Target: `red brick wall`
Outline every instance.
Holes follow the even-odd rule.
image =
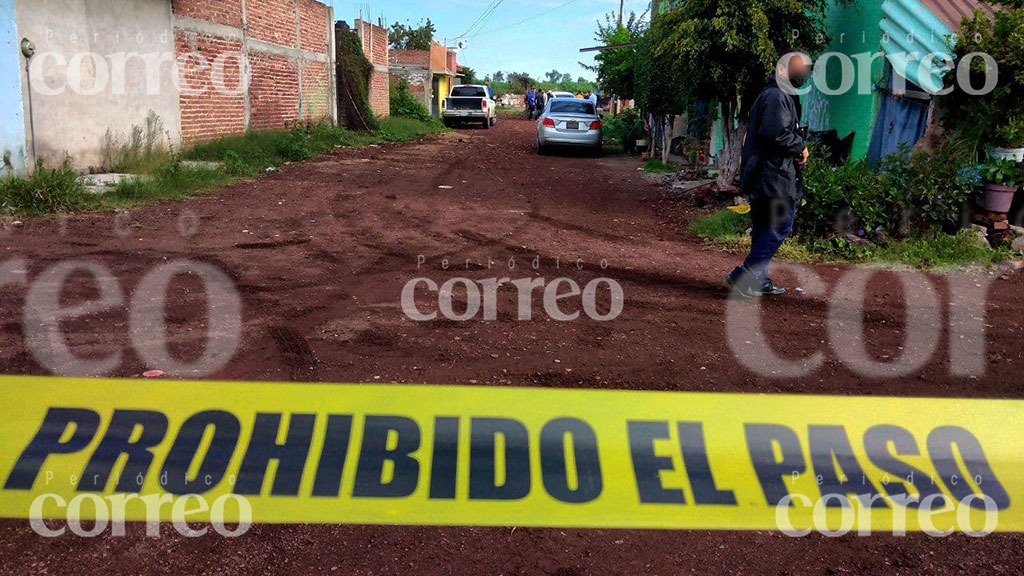
[[[384,28],[362,21],[356,21],[357,30],[362,40],[364,54],[375,67],[368,86],[369,90],[368,98],[372,110],[378,117],[387,117],[390,113],[390,103],[389,90],[390,76],[387,70],[389,59],[388,32]]]
[[[182,116],[182,137],[185,144],[242,132],[248,129],[280,129],[299,121],[318,121],[333,117],[332,85],[332,66],[328,64],[333,27],[328,6],[315,0],[247,0],[244,20],[241,0],[172,0],[172,12],[178,17],[192,20],[177,20],[175,33],[178,55],[198,53],[212,63],[220,54],[248,54],[250,81],[247,93],[223,94],[214,89],[209,70],[186,66],[179,70],[179,80],[193,88],[207,88],[201,95],[181,94],[180,101]],[[240,73],[236,58],[230,58],[225,69],[225,85],[231,89],[237,87]],[[232,38],[220,38],[205,26],[205,21],[231,27]],[[248,45],[242,46],[242,27],[248,28]]]
[[[332,102],[328,82],[327,72],[328,68],[325,63],[310,61],[303,62],[302,77],[302,119],[308,121],[318,121],[329,115]]]
[[[328,31],[333,30],[333,23],[328,21],[329,17],[328,7],[314,0],[300,0],[301,45],[302,49],[319,53],[325,51],[331,41]]]
[[[252,38],[282,46],[295,48],[299,46],[298,38],[297,19],[298,2],[294,0],[247,0],[247,12],[249,31]]]
[[[211,139],[223,134],[237,133],[246,131],[245,94],[238,89],[242,77],[238,58],[225,59],[223,85],[238,94],[230,94],[216,90],[209,69],[202,67],[198,58],[188,58],[179,69],[179,80],[182,138],[185,143]],[[238,54],[242,48],[241,41],[206,36],[178,30],[175,37],[177,54],[199,54],[212,63],[221,54]]]
[[[265,53],[251,53],[250,58],[252,73],[250,91],[250,128],[255,129],[283,129],[290,122],[298,119],[299,89],[298,66],[290,61],[287,57]]]
[[[395,64],[414,65],[420,65],[429,66],[430,62],[430,51],[408,50],[395,50],[390,53],[390,61]]]
[[[242,27],[242,0],[173,0],[172,7],[175,15],[213,22],[238,28]]]
[[[371,78],[369,93],[369,101],[371,108],[376,115],[380,117],[388,117],[390,114],[390,78],[388,72],[375,71]]]

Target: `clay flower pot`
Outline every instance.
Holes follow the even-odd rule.
[[[982,194],[978,199],[978,205],[989,212],[1002,213],[1008,213],[1012,205],[1017,188],[999,185],[998,184],[986,183]]]

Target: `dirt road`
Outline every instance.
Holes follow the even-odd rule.
[[[684,232],[693,208],[641,174],[628,158],[537,157],[530,123],[504,119],[495,129],[459,131],[427,142],[341,151],[202,198],[137,209],[125,215],[89,215],[66,220],[31,220],[1,240],[0,262],[24,258],[29,282],[49,267],[70,259],[87,259],[108,266],[128,294],[154,266],[188,257],[216,265],[233,279],[244,299],[242,346],[224,369],[209,378],[317,382],[400,382],[676,390],[1019,398],[1024,338],[1024,280],[1019,273],[995,280],[988,299],[986,376],[970,378],[951,377],[946,328],[936,355],[908,377],[872,380],[855,374],[831,349],[826,327],[828,296],[795,293],[764,305],[765,328],[780,355],[793,359],[824,351],[823,367],[801,378],[778,379],[743,368],[731,351],[725,328],[726,295],[721,281],[738,257],[705,247]],[[136,526],[127,538],[40,538],[21,522],[0,523],[0,574],[230,574],[253,573],[307,574],[335,567],[340,574],[904,574],[1020,574],[1022,537],[953,538],[790,538],[772,533],[736,533],[361,527],[259,526],[239,540],[163,538],[147,540]],[[424,276],[440,283],[457,276],[473,279],[570,277],[582,285],[601,276],[619,281],[625,298],[622,314],[612,322],[550,320],[537,299],[532,322],[518,321],[516,291],[500,289],[497,320],[413,322],[403,313],[399,298],[407,282]],[[865,297],[865,337],[869,353],[880,361],[899,357],[903,339],[903,290],[891,272],[874,277]],[[68,343],[81,355],[125,354],[114,376],[134,377],[147,369],[129,345],[127,311],[120,309],[63,325]],[[0,364],[4,373],[46,374],[23,343],[24,286],[0,284]],[[197,284],[183,279],[170,291],[168,325],[174,351],[184,357],[198,354],[206,320]],[[816,266],[812,269],[831,287],[849,271],[841,266]],[[63,297],[69,301],[96,296],[92,282],[75,282]],[[932,283],[947,301],[946,282],[933,276]],[[421,294],[420,307],[437,306]],[[776,279],[795,286],[789,273]]]

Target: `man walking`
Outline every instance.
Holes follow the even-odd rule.
[[[528,120],[532,120],[534,111],[536,104],[536,94],[533,88],[529,88],[529,89],[525,98],[526,110]]]
[[[797,205],[803,196],[802,178],[798,176],[809,156],[805,131],[800,125],[799,99],[794,92],[805,84],[811,73],[811,58],[803,52],[790,52],[781,58],[774,74],[753,104],[744,146],[740,173],[742,193],[750,198],[752,224],[750,252],[743,264],[730,273],[727,280],[734,293],[743,298],[782,295],[786,289],[775,285],[768,274],[771,261],[793,229]]]

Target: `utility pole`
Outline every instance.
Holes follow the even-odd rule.
[[[624,16],[624,4],[625,0],[620,0],[620,7],[618,23],[618,24],[620,28],[623,24]]]

